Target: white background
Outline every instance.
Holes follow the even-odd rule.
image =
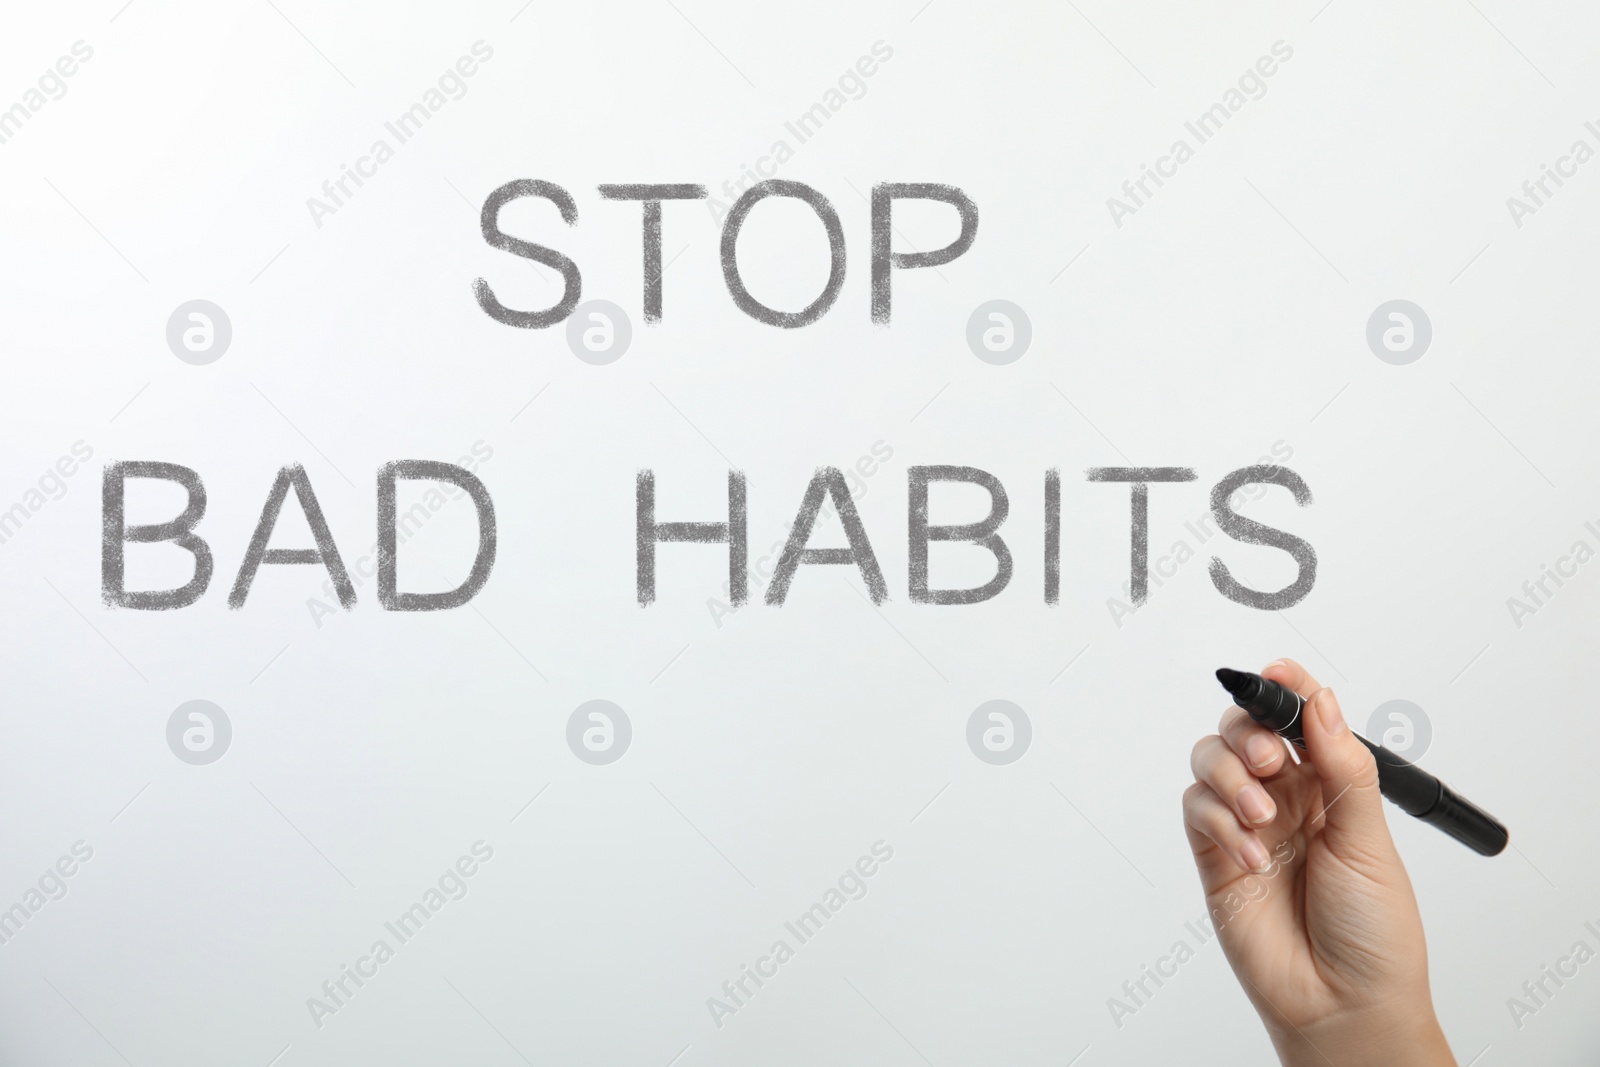
[[[1600,117],[1594,17],[1583,5],[1456,0],[1204,4],[734,3],[343,5],[115,1],[14,11],[0,42],[0,106],[10,106],[78,39],[94,56],[0,151],[7,387],[0,393],[4,509],[81,439],[94,456],[2,546],[5,700],[0,706],[0,908],[81,839],[95,855],[0,953],[0,1061],[21,1064],[818,1064],[1270,1063],[1271,1049],[1213,942],[1118,1028],[1106,1003],[1204,912],[1178,811],[1189,749],[1226,706],[1210,671],[1293,655],[1335,688],[1358,728],[1382,701],[1411,699],[1432,721],[1427,765],[1508,823],[1516,848],[1490,861],[1397,814],[1392,823],[1423,905],[1438,1012],[1463,1064],[1593,1063],[1600,964],[1589,964],[1519,1030],[1506,1003],[1599,923],[1588,662],[1599,611],[1592,562],[1518,627],[1506,604],[1599,521],[1592,346],[1597,163],[1516,228],[1504,203]],[[224,602],[276,469],[303,462],[349,565],[375,542],[375,469],[393,458],[458,459],[478,441],[499,521],[499,562],[471,607],[433,615],[384,613],[368,580],[353,611],[313,621],[316,568],[264,567],[242,612]],[[638,205],[602,202],[598,183],[734,181],[781,137],[795,150],[778,175],[819,188],[843,218],[849,265],[840,301],[818,325],[787,332],[745,318],[726,293],[706,204],[666,204],[665,321],[642,324]],[[656,605],[633,602],[633,472],[655,468],[662,520],[719,518],[729,462],[748,473],[752,562],[782,535],[814,467],[852,465],[879,441],[893,450],[858,502],[892,598],[875,611],[848,568],[803,567],[782,610],[756,604],[714,623],[727,557],[711,546],[664,546]],[[1293,577],[1284,554],[1213,538],[1120,627],[1107,606],[1127,579],[1128,491],[1082,479],[1091,465],[1193,466],[1199,482],[1151,487],[1152,562],[1206,512],[1211,484],[1282,442],[1316,499],[1301,509],[1276,489],[1249,513],[1310,540],[1322,561],[1314,592],[1281,616],[1226,601],[1205,574],[1212,553],[1266,589]],[[175,613],[111,611],[99,603],[100,468],[113,458],[182,462],[204,477],[217,574],[201,602]],[[906,591],[906,466],[982,466],[1008,487],[1016,577],[996,600],[967,608],[910,605]],[[575,359],[561,329],[516,331],[481,313],[469,287],[481,275],[517,307],[553,303],[556,279],[482,243],[477,212],[490,190],[517,177],[560,183],[579,207],[575,228],[536,200],[506,210],[506,227],[575,258],[585,289],[633,317],[633,347],[609,367]],[[952,265],[896,274],[892,327],[869,325],[867,192],[875,181],[950,182],[979,204],[977,243]],[[820,290],[827,263],[817,223],[792,203],[767,203],[749,220],[739,253],[756,296],[795,309]],[[480,838],[495,858],[336,1015],[314,1026],[306,1003]],[[880,838],[895,858],[720,1029],[705,1005]],[[1281,39],[1294,56],[1139,212],[1116,227],[1105,205]],[[494,57],[336,213],[314,224],[306,204],[480,39]],[[472,510],[454,503],[404,549],[407,588],[445,588],[466,572]],[[982,764],[964,742],[968,714],[994,697],[1027,709],[1033,748],[1008,768]],[[608,768],[582,764],[564,743],[572,708],[613,699],[633,720],[632,750]],[[226,308],[235,338],[218,363],[187,366],[166,348],[168,314],[194,297]],[[1426,308],[1435,339],[1414,365],[1380,363],[1364,341],[1368,314],[1394,297]],[[192,768],[166,748],[167,716],[196,697],[224,707],[235,733],[223,760]],[[980,363],[964,340],[972,309],[998,297],[1027,309],[1033,347],[1009,367]],[[880,40],[894,54],[807,144],[785,130]],[[1042,603],[1043,471],[1063,470],[1062,603]],[[896,249],[940,247],[955,235],[948,210],[900,211]],[[158,588],[188,576],[181,552],[130,548],[129,579]],[[936,547],[935,584],[979,584],[991,573],[980,549]],[[977,519],[982,495],[935,489],[934,521]],[[169,518],[179,499],[130,491],[130,522]],[[292,501],[273,545],[310,545]]]

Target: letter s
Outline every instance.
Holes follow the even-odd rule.
[[[564,222],[571,227],[577,223],[576,206],[570,195],[558,185],[533,179],[520,179],[505,184],[494,190],[485,201],[480,220],[484,240],[492,247],[548,266],[561,272],[565,285],[561,301],[546,310],[530,312],[513,310],[501,303],[486,280],[481,277],[474,281],[474,292],[481,308],[494,319],[507,325],[525,329],[543,328],[562,321],[568,317],[581,298],[581,275],[576,264],[567,257],[544,246],[513,237],[500,230],[498,220],[500,211],[507,203],[526,197],[542,197],[556,204]]]
[[[1233,578],[1227,566],[1217,557],[1211,558],[1210,573],[1213,583],[1224,596],[1237,603],[1262,610],[1278,610],[1298,604],[1310,592],[1315,580],[1317,560],[1313,547],[1302,539],[1239,515],[1231,509],[1230,497],[1242,487],[1251,484],[1275,484],[1290,489],[1299,507],[1312,503],[1312,492],[1300,476],[1288,468],[1274,465],[1259,465],[1238,469],[1220,480],[1212,491],[1212,512],[1219,529],[1236,540],[1249,544],[1264,544],[1287,552],[1299,566],[1297,578],[1288,586],[1270,594],[1247,588]]]

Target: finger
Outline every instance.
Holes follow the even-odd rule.
[[[1348,727],[1333,690],[1324,688],[1312,692],[1303,712],[1303,727],[1308,759],[1322,783],[1324,832],[1330,847],[1347,859],[1386,856],[1393,852],[1393,844],[1384,816],[1375,757]]]
[[[1253,827],[1264,826],[1272,821],[1277,811],[1275,804],[1238,755],[1220,736],[1212,735],[1198,741],[1191,752],[1191,767],[1197,781],[1203,783],[1226,802],[1243,825]]]
[[[1287,742],[1272,731],[1255,722],[1249,715],[1237,706],[1232,706],[1223,714],[1219,727],[1220,736],[1258,778],[1269,779],[1294,766],[1287,749]]]
[[[1197,782],[1185,791],[1183,801],[1184,816],[1192,848],[1198,860],[1205,856],[1209,847],[1214,845],[1242,871],[1263,872],[1271,867],[1269,852],[1256,833],[1241,826],[1232,809],[1207,785]]]
[[[1285,658],[1273,661],[1260,672],[1262,676],[1290,689],[1305,699],[1322,686],[1304,667],[1294,660]]]

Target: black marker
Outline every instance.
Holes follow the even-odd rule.
[[[1479,853],[1492,856],[1504,850],[1510,840],[1508,830],[1493,817],[1414,764],[1358,735],[1354,735],[1375,755],[1381,794],[1407,813],[1432,824]],[[1223,668],[1216,671],[1217,678],[1239,706],[1255,721],[1304,749],[1301,716],[1306,702],[1291,690],[1260,675]]]

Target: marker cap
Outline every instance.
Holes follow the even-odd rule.
[[[1506,827],[1470,801],[1454,792],[1441,782],[1439,800],[1430,810],[1416,817],[1433,825],[1479,853],[1488,856],[1498,855],[1509,844],[1509,833]]]

